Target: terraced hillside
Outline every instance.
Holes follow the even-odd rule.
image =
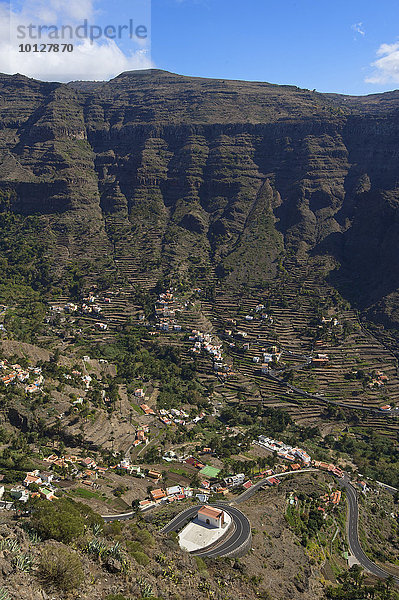
[[[396,323],[399,268],[396,251],[398,99],[397,92],[361,98],[318,93],[289,86],[183,77],[160,70],[124,73],[109,82],[90,85],[43,83],[20,76],[0,76],[1,107],[0,112],[0,212],[24,215],[38,215],[47,232],[44,240],[56,285],[63,285],[66,269],[81,267],[91,279],[118,276],[122,283],[137,283],[146,290],[167,277],[213,289],[219,280],[224,290],[258,289],[281,275],[281,262],[288,258],[299,268],[317,255],[328,259],[320,274],[363,310],[386,324]]]
[[[40,83],[21,76],[1,76],[0,212],[4,220],[0,235],[0,256],[7,266],[8,297],[20,297],[18,263],[42,262],[34,280],[23,272],[22,282],[60,305],[77,290],[98,289],[99,314],[80,314],[70,325],[70,340],[80,335],[105,343],[112,340],[127,322],[153,327],[152,311],[158,292],[172,284],[181,296],[175,318],[183,330],[170,333],[156,329],[156,338],[182,349],[184,359],[195,364],[204,382],[213,382],[219,395],[227,400],[286,407],[301,422],[317,418],[326,410],[326,400],[360,409],[376,409],[388,403],[397,404],[399,392],[396,359],[397,290],[399,286],[399,264],[396,253],[398,196],[397,183],[398,96],[397,92],[362,98],[325,95],[288,86],[191,78],[155,70],[122,74],[111,81],[92,85]],[[214,368],[209,355],[193,354],[188,336],[192,329],[211,334],[222,346],[227,374]],[[6,234],[11,222],[18,233],[18,248],[32,238],[31,217],[44,232],[40,257],[20,256]],[[364,315],[392,328],[390,350],[365,329]],[[363,412],[363,419],[393,423],[379,413]],[[261,366],[274,353],[269,371]]]
[[[195,358],[196,368],[203,383],[213,386],[216,396],[229,403],[241,403],[284,408],[300,423],[321,422],[329,403],[359,411],[362,424],[395,436],[399,423],[393,414],[382,415],[380,407],[388,403],[395,407],[398,403],[399,382],[396,357],[364,327],[357,314],[334,290],[322,281],[316,270],[308,269],[305,276],[302,269],[296,278],[292,268],[290,277],[286,276],[266,290],[249,295],[227,292],[219,285],[212,300],[206,300],[204,290],[176,293],[174,300],[167,305],[174,313],[172,322],[181,325],[181,332],[159,331],[157,341],[181,349],[183,359],[189,363],[194,360],[189,335],[194,331],[210,334],[215,343],[222,343],[225,362],[232,366],[232,374],[223,377],[214,370],[212,359],[203,350]],[[272,352],[278,355],[278,362],[274,361],[268,370],[262,372],[263,355]],[[328,362],[319,366],[311,363],[319,354],[328,356]],[[335,318],[336,326],[330,325]]]

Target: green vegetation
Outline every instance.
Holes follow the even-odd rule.
[[[132,525],[130,529],[133,539],[142,544],[142,547],[153,547],[155,544],[155,540],[149,531],[145,528],[141,528],[137,525]]]
[[[197,556],[195,556],[195,559],[198,570],[201,573],[206,572],[207,568],[205,561],[201,557]]]
[[[195,366],[186,364],[179,350],[173,347],[157,344],[148,339],[143,333],[142,329],[127,324],[114,342],[106,345],[94,345],[88,346],[87,351],[94,357],[105,358],[117,365],[117,377],[110,383],[107,393],[113,406],[117,400],[116,387],[118,383],[123,383],[129,386],[133,380],[154,381],[158,382],[160,392],[157,401],[158,407],[169,409],[186,403],[199,407],[207,406],[208,402],[204,397],[204,390],[196,380]],[[94,402],[96,398],[92,392],[90,396]]]
[[[69,544],[74,539],[83,534],[86,526],[90,526],[96,523],[102,523],[102,518],[86,505],[67,499],[60,499],[55,502],[42,501],[40,500],[35,502],[32,507],[32,511],[31,524],[35,531],[44,539],[52,539]]]
[[[129,553],[133,553],[139,551],[141,551],[143,547],[143,545],[141,542],[137,541],[127,540],[126,542],[126,546]]]
[[[399,593],[395,590],[393,578],[391,577],[384,581],[380,581],[374,585],[367,585],[364,580],[364,575],[362,569],[359,565],[355,565],[338,577],[339,585],[328,587],[324,596],[331,600],[365,600],[369,599],[380,600],[399,600]]]
[[[97,492],[82,488],[78,488],[73,490],[72,494],[77,497],[88,499],[94,498],[99,499],[101,499],[101,494]]]
[[[0,600],[11,600],[11,598],[8,592],[5,588],[1,587],[0,590]]]
[[[2,201],[0,196],[0,270],[2,274],[2,280],[0,286],[0,302],[11,305],[4,318],[4,324],[8,332],[16,339],[31,341],[42,331],[44,318],[46,310],[44,302],[53,287],[53,279],[51,273],[51,262],[49,258],[49,237],[42,234],[44,225],[40,218],[35,216],[27,216],[1,211]]]
[[[369,429],[365,432],[359,429],[357,436],[352,436],[345,434],[335,441],[330,442],[333,449],[339,452],[344,452],[351,456],[358,467],[361,473],[371,478],[382,481],[395,487],[399,487],[399,446],[395,444],[388,438],[377,434],[373,429]]]
[[[130,552],[130,554],[139,565],[143,566],[147,566],[147,565],[150,561],[149,557],[144,552],[140,551],[132,551],[134,552]]]
[[[0,430],[0,440],[5,446],[0,452],[0,469],[4,476],[3,483],[16,483],[25,477],[26,471],[30,471],[34,468],[34,464],[31,459],[29,445],[26,438],[22,433],[11,435],[4,430]],[[3,406],[3,410],[10,406],[17,398],[20,399],[20,395],[13,393],[13,389],[7,389],[2,399]]]
[[[0,300],[6,303],[17,298],[23,298],[34,290],[44,295],[48,293],[51,288],[50,262],[47,257],[48,247],[46,243],[46,238],[43,234],[43,223],[39,217],[31,216],[26,217],[18,214],[0,212],[0,268],[3,276],[0,291]]]
[[[322,512],[318,511],[316,498],[307,498],[307,504],[300,510],[288,503],[286,514],[287,521],[301,540],[302,545],[306,547],[308,543],[321,529],[323,525],[323,517]]]
[[[75,589],[79,587],[83,581],[84,575],[81,559],[77,553],[63,546],[57,546],[51,545],[44,548],[41,554],[40,561],[38,568],[38,574],[43,583],[49,586],[54,586],[63,591],[67,591]]]

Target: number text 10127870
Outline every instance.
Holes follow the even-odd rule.
[[[32,52],[36,53],[45,52],[73,52],[73,44],[48,44],[44,43],[40,44],[32,44],[26,43],[19,45],[19,52]]]

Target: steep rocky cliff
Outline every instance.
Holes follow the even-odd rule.
[[[262,83],[198,79],[155,70],[124,73],[109,82],[87,85],[83,82],[64,84],[38,82],[19,75],[0,77],[0,210],[39,215],[47,228],[49,250],[59,273],[68,262],[85,258],[97,265],[105,258],[121,258],[134,271],[156,280],[168,274],[204,281],[217,277],[227,286],[264,284],[278,273],[285,258],[300,264],[320,255],[328,257],[330,271],[326,276],[345,296],[387,323],[399,323],[399,260],[397,250],[399,227],[399,92],[355,98]]]

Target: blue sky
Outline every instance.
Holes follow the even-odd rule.
[[[117,0],[113,2],[98,0],[14,0],[10,3],[0,1],[0,66],[0,70],[7,72],[21,72],[33,77],[66,81],[77,78],[108,79],[124,70],[153,66],[182,74],[206,77],[255,80],[294,85],[322,91],[356,94],[366,94],[399,88],[399,24],[397,0],[337,0],[333,2],[325,0],[159,0]],[[145,24],[151,36],[144,40],[123,38],[119,40],[76,40],[73,53],[66,55],[19,53],[17,39],[6,40],[4,12],[10,7],[14,24],[43,23],[80,23],[85,18],[98,26],[126,24],[132,18],[135,24]]]
[[[158,67],[188,75],[268,81],[333,92],[363,94],[399,88],[399,58],[396,54],[397,49],[391,48],[380,68],[371,67],[371,63],[385,56],[376,54],[382,44],[393,45],[399,38],[398,2],[391,0],[345,0],[249,0],[245,2],[234,0],[152,0],[152,59]],[[378,82],[371,83],[364,80],[374,77]]]

